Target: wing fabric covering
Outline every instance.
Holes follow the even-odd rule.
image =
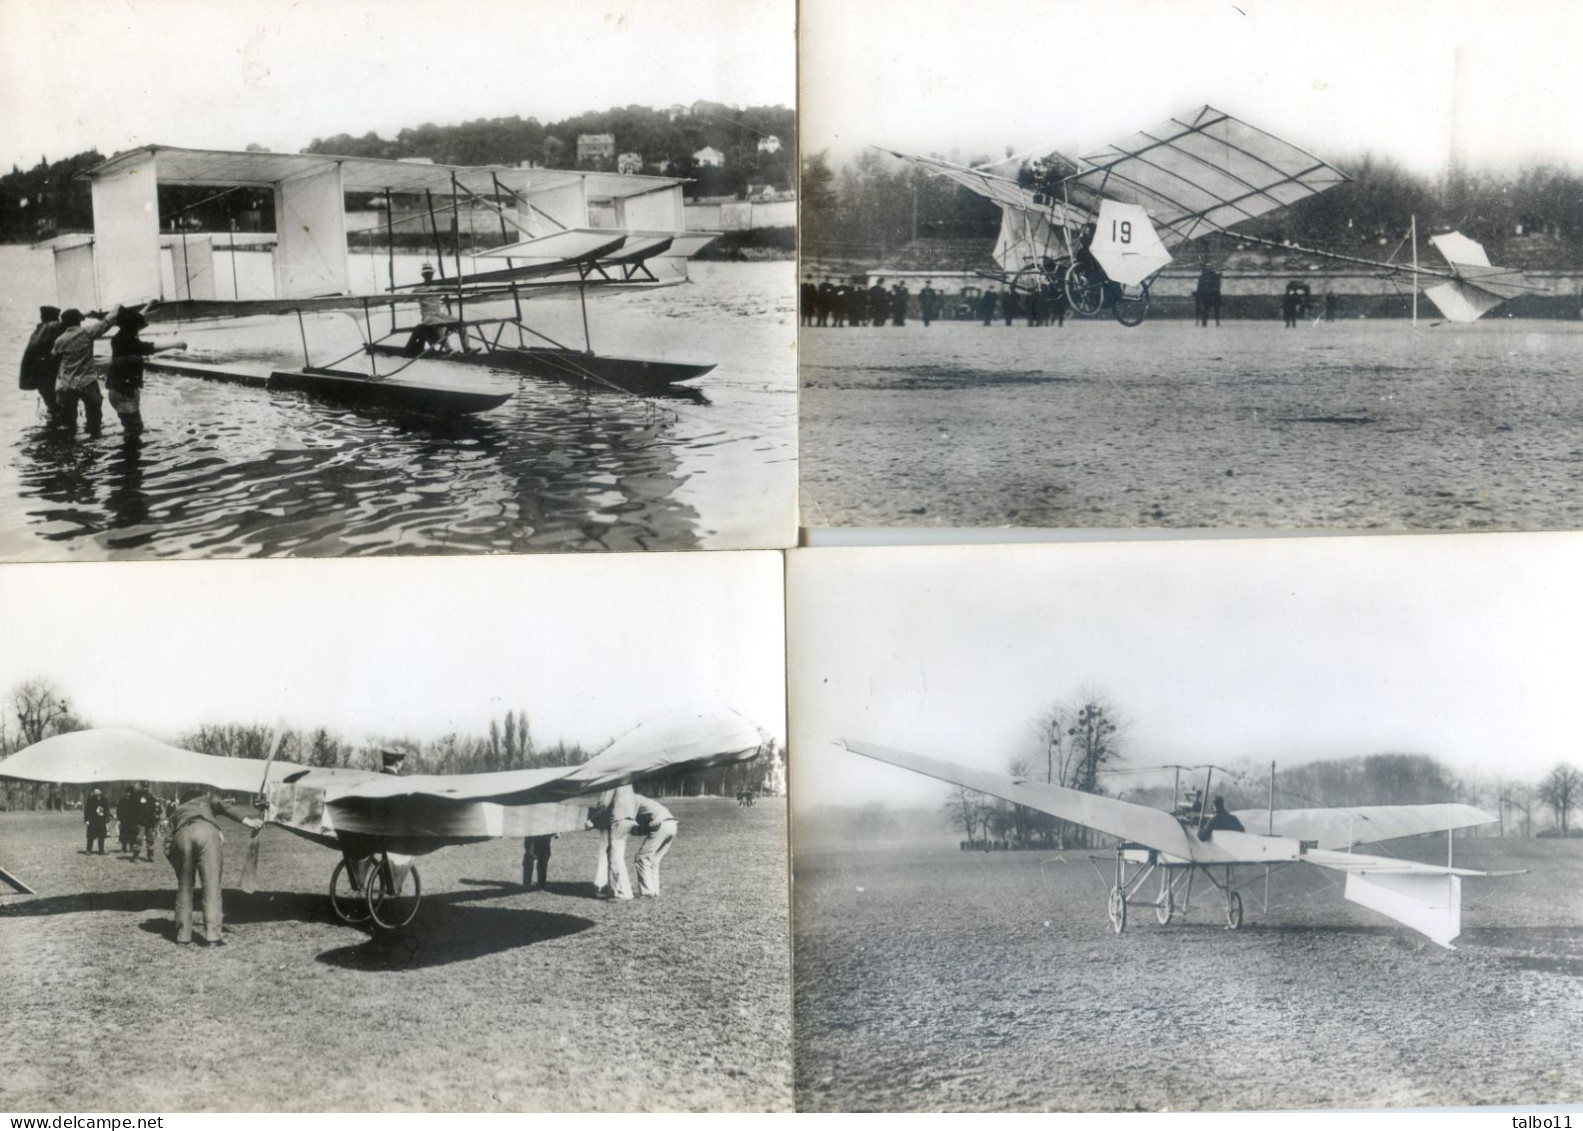
[[[1140,205],[1148,211],[1168,247],[1233,225],[1322,192],[1349,179],[1343,172],[1293,145],[1207,105],[1193,112],[1176,117],[1153,129],[1137,133],[1083,159],[1084,170],[1067,179],[1068,183],[1106,198]]]
[[[694,711],[669,720],[643,724],[624,735],[591,760],[578,766],[453,775],[370,776],[350,784],[332,800],[340,807],[383,798],[419,796],[452,802],[486,801],[508,806],[566,800],[631,783],[640,778],[662,773],[683,772],[753,759],[767,740],[757,727],[735,711]],[[312,771],[300,779],[303,785],[318,785],[330,777]]]
[[[1182,858],[1193,858],[1195,845],[1179,823],[1167,812],[1128,802],[1045,783],[1015,779],[1002,774],[864,742],[844,741],[843,745],[852,752],[1012,802]]]
[[[1460,803],[1275,810],[1272,829],[1275,835],[1317,842],[1320,849],[1339,849],[1362,843],[1375,843],[1395,838],[1476,826],[1494,822],[1496,818],[1472,806]],[[1270,811],[1266,809],[1236,810],[1235,815],[1250,832],[1262,833],[1271,829]]]
[[[210,756],[177,748],[130,729],[96,728],[53,736],[32,745],[0,763],[0,778],[28,781],[81,784],[127,781],[203,784],[227,792],[257,793],[263,780],[265,760]],[[269,772],[274,779],[304,768],[277,759]]]

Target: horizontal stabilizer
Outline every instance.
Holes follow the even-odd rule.
[[[1400,837],[1438,832],[1493,823],[1497,818],[1475,807],[1457,803],[1294,809],[1277,809],[1273,815],[1266,809],[1237,810],[1235,814],[1248,830],[1316,842],[1320,849],[1339,849],[1362,843],[1375,843]]]
[[[1452,950],[1452,942],[1460,933],[1460,877],[1456,874],[1412,872],[1349,872],[1345,886],[1345,898],[1385,915],[1422,934],[1439,945]]]
[[[1471,323],[1504,301],[1503,297],[1460,280],[1449,280],[1424,289],[1424,293],[1448,321],[1460,323]]]

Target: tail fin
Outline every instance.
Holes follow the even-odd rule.
[[[1460,933],[1460,877],[1454,874],[1413,872],[1351,872],[1346,877],[1345,898],[1392,918],[1448,949],[1453,949],[1452,942]]]

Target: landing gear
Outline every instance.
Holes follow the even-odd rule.
[[[1119,886],[1111,889],[1109,899],[1108,916],[1115,933],[1120,934],[1124,932],[1126,926],[1128,901],[1124,892]]]
[[[363,895],[364,880],[370,867],[370,860],[360,859],[349,862],[344,857],[337,865],[331,877],[329,892],[332,909],[337,918],[345,923],[352,924],[366,922],[370,917],[367,903]]]
[[[1157,921],[1162,925],[1168,925],[1171,921],[1176,910],[1169,870],[1162,870],[1162,891],[1155,904],[1155,913]]]
[[[1237,930],[1241,926],[1243,919],[1243,905],[1240,893],[1227,887],[1224,892],[1225,915],[1227,930]]]
[[[407,925],[416,915],[421,898],[421,885],[417,869],[408,858],[381,852],[373,857],[364,884],[363,896],[369,914],[377,928],[396,929]]]
[[[1149,285],[1146,281],[1134,287],[1115,283],[1106,284],[1112,288],[1111,303],[1113,313],[1117,321],[1125,327],[1135,327],[1144,321],[1149,307]]]
[[[1099,313],[1104,305],[1106,279],[1103,273],[1096,265],[1076,259],[1067,267],[1064,283],[1067,299],[1072,309],[1082,315],[1091,316]]]

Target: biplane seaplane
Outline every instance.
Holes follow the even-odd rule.
[[[1333,808],[1237,810],[1221,822],[1204,806],[1173,812],[1039,781],[1028,780],[869,743],[844,741],[849,751],[1020,805],[1118,838],[1106,914],[1118,935],[1127,928],[1129,907],[1149,906],[1162,926],[1187,910],[1194,875],[1202,876],[1217,892],[1227,929],[1240,928],[1244,909],[1236,870],[1253,866],[1271,867],[1305,863],[1345,875],[1344,898],[1394,919],[1449,950],[1461,931],[1461,879],[1500,874],[1352,852],[1354,845],[1494,823],[1496,818],[1468,805],[1454,803]],[[1159,882],[1152,897],[1144,889],[1154,878]]]
[[[0,778],[34,782],[84,784],[129,781],[207,786],[220,791],[250,794],[265,821],[343,854],[328,882],[331,907],[340,920],[389,930],[407,925],[417,914],[422,888],[414,858],[448,846],[498,838],[538,836],[584,828],[589,796],[659,773],[680,772],[752,760],[769,740],[755,725],[733,711],[693,712],[639,726],[581,765],[467,774],[399,776],[355,769],[306,767],[276,760],[281,733],[266,760],[218,757],[180,749],[132,730],[99,728],[52,736],[0,761]],[[255,832],[244,870],[242,890],[252,891],[259,843]]]
[[[1033,183],[940,159],[885,150],[894,156],[950,179],[999,205],[1003,222],[992,254],[1004,273],[997,279],[1019,293],[1061,297],[1078,315],[1093,316],[1109,310],[1123,326],[1138,326],[1148,314],[1151,285],[1173,261],[1172,251],[1200,237],[1224,233],[1239,241],[1367,267],[1395,276],[1411,275],[1415,301],[1420,277],[1436,280],[1424,292],[1449,320],[1469,323],[1508,298],[1540,290],[1516,271],[1491,266],[1481,245],[1456,231],[1429,240],[1446,260],[1444,269],[1418,264],[1415,250],[1411,263],[1381,262],[1230,231],[1235,226],[1350,181],[1346,173],[1293,145],[1207,105],[1074,161],[1054,152],[1033,163]]]
[[[59,305],[82,308],[138,307],[149,323],[193,327],[258,316],[295,316],[304,352],[301,369],[258,372],[193,360],[158,358],[149,364],[167,372],[288,388],[349,401],[441,414],[484,411],[508,400],[515,385],[429,363],[437,356],[471,366],[573,381],[595,388],[651,393],[706,373],[713,365],[596,354],[588,332],[588,295],[671,286],[687,281],[687,262],[719,234],[685,231],[681,181],[673,178],[494,166],[469,167],[308,154],[239,153],[150,146],[117,155],[90,171],[95,233],[53,241]],[[187,211],[221,208],[241,189],[272,193],[274,221],[272,294],[246,297],[236,269],[236,234],[231,236],[230,272],[217,271],[212,236],[187,233]],[[550,295],[575,295],[582,304],[582,345],[566,345],[527,324],[523,303]],[[372,249],[355,282],[348,242],[348,193],[383,204],[384,263]],[[351,355],[314,362],[304,316],[327,312],[351,315],[362,343]],[[440,305],[461,349],[416,359],[402,355],[420,307]],[[439,276],[424,282],[396,262],[398,227],[439,263]],[[463,255],[459,234],[464,210],[468,220],[488,216],[500,232],[499,245]],[[161,215],[160,186],[190,186],[215,192],[170,218]]]

